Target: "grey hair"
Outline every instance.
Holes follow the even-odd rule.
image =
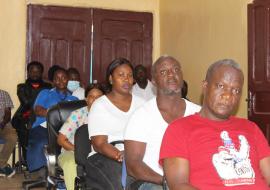
[[[169,60],[173,61],[180,65],[180,62],[178,60],[171,56],[167,55],[163,55],[161,56],[156,60],[152,66],[151,70],[151,74],[153,78],[156,74],[156,67],[163,62]]]
[[[243,77],[243,73],[241,69],[239,64],[235,61],[232,59],[223,59],[215,62],[211,65],[209,67],[206,74],[206,75],[205,79],[208,83],[211,78],[213,74],[216,69],[222,66],[227,66],[231,67],[240,72]]]

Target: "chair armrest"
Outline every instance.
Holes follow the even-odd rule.
[[[120,140],[118,141],[114,141],[109,144],[112,144],[114,146],[117,144],[124,144],[124,141]]]

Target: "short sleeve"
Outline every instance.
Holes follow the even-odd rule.
[[[47,89],[45,89],[41,91],[40,92],[38,95],[34,104],[34,107],[38,105],[43,107],[46,108],[47,99],[49,94],[49,90]]]
[[[187,159],[188,159],[188,153],[187,138],[188,136],[184,126],[184,124],[182,124],[181,119],[175,121],[169,125],[163,137],[163,138],[160,150],[160,155],[159,162],[162,166],[163,165],[163,161],[165,158],[176,157],[181,157]]]
[[[259,128],[255,123],[253,123],[255,128],[255,140],[257,144],[257,146],[258,156],[260,160],[266,157],[270,156],[270,150],[267,140],[262,132]]]
[[[61,128],[59,132],[64,135],[68,138],[74,133],[75,133],[76,129],[80,126],[78,126],[79,122],[79,112],[80,111],[76,110],[71,113],[71,114],[65,122]]]
[[[4,102],[5,104],[5,108],[13,108],[13,106],[14,108],[13,103],[9,94],[10,93],[4,92],[4,97],[5,101]]]
[[[90,140],[91,136],[102,135],[110,135],[107,133],[109,133],[108,129],[107,129],[110,122],[109,123],[110,118],[106,112],[104,112],[105,107],[104,109],[103,103],[102,101],[96,100],[92,105],[89,112],[88,117],[88,121],[89,125],[88,126],[89,138]]]

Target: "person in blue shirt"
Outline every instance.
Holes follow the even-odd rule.
[[[46,116],[49,109],[50,108],[60,102],[64,101],[68,101],[79,100],[71,94],[67,89],[68,77],[66,70],[62,68],[58,68],[55,72],[53,78],[53,83],[54,89],[45,89],[41,91],[38,95],[36,100],[34,104],[34,111],[36,118],[29,133],[29,142],[27,152],[27,160],[28,168],[29,172],[40,170],[46,166],[46,159],[43,151],[44,149],[44,145],[48,144],[48,133],[46,127]]]

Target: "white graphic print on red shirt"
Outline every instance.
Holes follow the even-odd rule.
[[[250,148],[249,144],[247,140],[243,135],[239,135],[238,137],[240,144],[239,150],[236,149],[232,140],[229,136],[229,133],[226,131],[222,131],[220,136],[224,144],[218,148],[218,153],[215,153],[212,158],[212,162],[218,174],[222,181],[225,186],[235,186],[240,185],[255,184],[255,174],[250,162],[249,155]]]

